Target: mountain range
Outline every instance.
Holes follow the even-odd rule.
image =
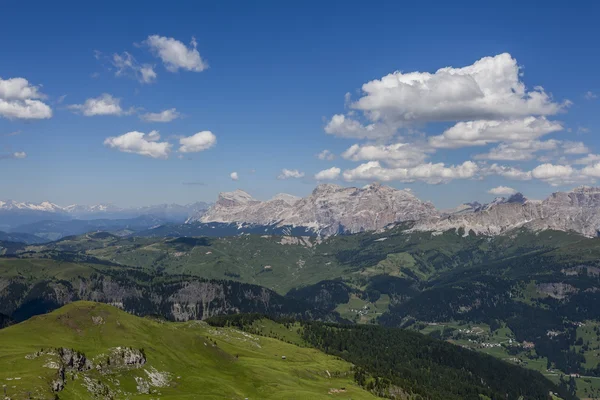
[[[4,201],[0,200],[0,230],[13,231],[15,227],[42,221],[66,221],[74,219],[84,220],[107,219],[129,219],[144,216],[151,216],[163,219],[168,222],[183,222],[192,215],[197,215],[209,208],[210,204],[202,202],[197,202],[185,205],[171,204],[163,204],[139,207],[122,208],[112,204],[80,205],[71,205],[63,207],[48,201],[37,203],[8,200]]]
[[[392,223],[419,220],[438,213],[432,203],[422,201],[408,190],[400,190],[374,183],[361,188],[324,184],[318,185],[309,196],[302,198],[281,194],[267,201],[258,201],[242,190],[226,193],[221,193],[216,203],[204,213],[190,218],[187,223],[197,222],[246,223],[278,226],[307,227],[322,235],[329,235],[339,233],[352,233],[382,229]]]
[[[464,204],[454,209],[444,211],[436,209],[430,202],[422,201],[409,190],[400,190],[378,184],[371,184],[362,188],[346,187],[330,184],[321,184],[309,196],[302,198],[281,194],[267,201],[256,200],[249,194],[240,190],[220,194],[216,203],[206,211],[189,218],[187,223],[239,223],[272,226],[304,227],[324,236],[340,233],[354,233],[366,231],[376,231],[399,223],[412,222],[412,230],[440,232],[456,229],[468,234],[496,235],[521,227],[537,231],[550,229],[575,232],[590,237],[596,236],[600,227],[600,188],[579,187],[567,192],[557,192],[542,201],[529,200],[519,192],[507,198],[499,197],[486,204],[475,202]]]
[[[522,227],[535,231],[550,229],[575,232],[588,237],[596,237],[600,226],[600,188],[579,187],[567,192],[556,192],[543,200],[529,200],[519,192],[507,198],[499,197],[488,203],[470,202],[449,210],[439,210],[432,203],[419,199],[410,189],[401,190],[375,183],[361,188],[326,184],[319,185],[306,197],[302,198],[287,194],[279,194],[266,201],[257,200],[242,190],[220,193],[216,202],[212,205],[202,202],[185,205],[166,204],[133,208],[124,208],[103,204],[88,206],[74,205],[62,207],[50,202],[34,203],[22,203],[11,201],[0,201],[0,230],[35,234],[51,232],[52,236],[45,234],[41,236],[53,240],[68,235],[97,230],[124,230],[124,234],[155,228],[167,224],[187,224],[174,226],[179,231],[190,231],[184,225],[214,229],[222,224],[272,232],[283,229],[301,231],[323,236],[381,230],[395,225],[408,223],[413,231],[443,232],[456,229],[465,234],[497,235]],[[107,221],[119,219],[118,225]],[[193,231],[204,232],[205,228]]]

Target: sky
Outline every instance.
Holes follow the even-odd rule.
[[[444,2],[274,1],[122,2],[27,2],[3,0],[0,40],[0,199],[37,202],[48,200],[60,205],[111,203],[123,206],[214,201],[219,192],[241,189],[262,200],[281,192],[307,196],[319,182],[359,187],[375,181],[398,188],[410,188],[419,197],[443,208],[474,200],[485,201],[519,191],[538,200],[555,191],[595,184],[600,177],[600,89],[597,15],[600,7],[592,2],[547,1],[542,8],[531,2],[500,2],[491,7],[479,1]]]

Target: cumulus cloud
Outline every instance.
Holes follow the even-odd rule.
[[[181,114],[175,108],[171,108],[157,113],[147,113],[140,115],[140,119],[147,122],[170,122],[176,119],[181,117]]]
[[[136,131],[132,131],[119,136],[107,138],[104,143],[107,147],[115,149],[122,152],[137,154],[154,158],[164,159],[168,158],[172,145],[167,142],[159,142],[160,136],[157,131],[153,131],[146,135],[144,133]]]
[[[96,98],[89,98],[82,104],[77,104],[69,105],[68,108],[84,115],[85,116],[105,116],[109,115],[118,116],[131,114],[134,110],[132,109],[126,111],[121,108],[120,99],[116,98],[109,94],[105,93]]]
[[[445,67],[433,73],[423,72],[414,72],[404,73],[397,71],[382,78],[365,83],[362,87],[362,98],[351,104],[351,108],[363,111],[370,121],[419,122],[473,120],[495,120],[516,119],[534,115],[553,115],[567,106],[567,102],[561,104],[554,102],[541,86],[528,91],[521,79],[521,70],[516,61],[510,54],[506,53],[491,57],[485,57],[468,66],[460,68]]]
[[[487,175],[498,175],[508,179],[515,180],[531,180],[532,176],[530,171],[524,171],[518,168],[500,165],[495,163],[490,166],[483,169],[483,173]]]
[[[230,178],[235,181],[239,180],[239,177],[237,172],[233,172],[231,173],[230,174]]]
[[[179,152],[186,153],[196,152],[200,152],[208,149],[214,146],[217,140],[215,135],[209,131],[201,131],[191,136],[187,137],[180,138],[179,143],[180,143]]]
[[[567,184],[580,183],[585,181],[594,176],[594,168],[589,166],[582,170],[578,170],[569,165],[546,163],[534,167],[531,171],[523,171],[521,169],[494,164],[484,170],[484,174],[495,174],[509,179],[518,180],[526,180],[537,179],[545,182],[553,186],[557,186]]]
[[[375,139],[388,137],[394,134],[395,130],[381,123],[375,123],[364,125],[355,119],[353,119],[342,114],[335,114],[326,125],[324,129],[326,133],[341,137],[359,139]]]
[[[475,155],[475,159],[499,160],[510,161],[521,161],[533,159],[536,152],[556,149],[561,142],[556,140],[550,139],[552,140],[542,141],[536,140],[520,142],[515,142],[507,144],[503,143],[492,149],[487,153]]]
[[[424,150],[416,146],[405,143],[398,143],[390,145],[364,145],[354,144],[343,153],[341,157],[354,161],[382,161],[391,166],[398,168],[412,167],[423,163],[428,156],[425,154]]]
[[[418,180],[434,184],[446,182],[455,179],[465,179],[474,177],[480,168],[473,161],[467,161],[462,164],[454,166],[447,166],[443,163],[428,163],[409,168],[388,168],[382,167],[378,161],[372,161],[360,165],[356,168],[344,171],[343,176],[346,181],[367,180],[411,182]]]
[[[516,193],[517,192],[515,189],[505,186],[499,186],[488,190],[488,193],[496,195],[511,195]]]
[[[594,93],[592,91],[588,91],[584,94],[584,98],[588,100],[592,100],[597,98],[598,96]]]
[[[18,78],[0,79],[0,116],[9,119],[46,119],[52,117],[52,110],[44,101],[40,101],[47,97],[39,91],[39,87],[31,85],[25,78]]]
[[[591,165],[589,165],[585,167],[581,170],[582,175],[586,176],[587,177],[600,178],[600,162],[598,162]]]
[[[573,182],[577,179],[576,173],[577,171],[572,167],[568,165],[557,165],[546,163],[547,164],[542,164],[534,168],[531,172],[532,177],[538,179],[543,180],[550,184],[555,186],[561,184]]]
[[[301,178],[305,176],[305,173],[298,170],[296,170],[282,169],[280,175],[278,175],[277,179],[283,180],[293,178]]]
[[[574,162],[575,164],[586,165],[587,165],[595,163],[600,162],[600,155],[594,154],[587,154],[586,156],[578,159]]]
[[[528,141],[533,140],[550,133],[562,130],[562,125],[554,121],[550,121],[543,117],[526,117],[528,118],[501,121],[491,120],[483,120],[460,122],[448,129],[441,135],[429,138],[430,145],[436,148],[457,148],[471,146],[482,146],[490,143],[503,142],[511,142]]]
[[[15,153],[5,154],[0,154],[0,160],[5,159],[23,159],[27,157],[27,154],[24,152],[13,152]]]
[[[144,43],[148,46],[154,54],[162,60],[167,70],[171,72],[176,72],[180,69],[196,72],[200,72],[208,68],[208,64],[202,59],[197,49],[197,42],[193,37],[189,47],[180,41],[173,38],[165,37],[157,35],[150,35]]]
[[[118,76],[126,76],[131,77],[137,80],[141,83],[152,83],[156,80],[157,76],[153,66],[149,64],[139,64],[136,60],[129,52],[124,52],[121,54],[114,54],[111,61],[116,70],[115,75]]]
[[[589,149],[584,143],[580,142],[564,142],[562,145],[565,154],[584,154],[589,152],[590,150]]]
[[[318,159],[323,160],[331,161],[332,160],[335,158],[335,155],[328,150],[326,149],[316,155]]]
[[[316,180],[333,180],[337,179],[340,175],[341,173],[341,169],[336,167],[331,167],[333,168],[326,169],[318,172],[314,176]]]

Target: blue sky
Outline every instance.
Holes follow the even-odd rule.
[[[597,49],[597,6],[589,2],[546,2],[544,8],[509,1],[490,9],[477,2],[433,2],[405,5],[395,2],[142,2],[62,3],[4,1],[0,29],[0,144],[1,198],[28,201],[49,200],[62,205],[111,202],[122,206],[172,202],[214,201],[218,192],[242,188],[262,200],[280,192],[306,196],[319,181],[361,186],[375,180],[400,188],[410,187],[420,197],[445,208],[466,201],[491,199],[495,194],[520,190],[533,199],[582,184],[594,184],[600,175],[600,145],[597,138],[600,55]],[[179,117],[169,122],[144,122],[145,115],[174,109]],[[389,78],[403,83],[390,89],[380,79],[397,71],[404,73]],[[441,67],[468,68],[485,57],[492,57],[470,69],[436,74]],[[115,55],[124,60],[125,52],[135,59],[131,67],[119,67]],[[43,103],[37,116],[23,105],[28,101]],[[130,132],[144,132],[143,138],[118,138]],[[315,156],[326,148],[334,156],[322,160]],[[515,78],[524,91],[515,94],[510,82]],[[183,153],[180,140],[192,137]],[[157,76],[141,76],[145,66]],[[375,81],[367,93],[363,84]],[[283,180],[282,169],[293,171]],[[231,180],[230,173],[237,172],[238,180]]]

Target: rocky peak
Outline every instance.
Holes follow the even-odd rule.
[[[257,201],[249,194],[242,190],[238,189],[232,192],[223,192],[219,193],[217,204],[224,206],[235,206],[239,205],[246,204]]]
[[[506,201],[506,203],[514,203],[523,204],[529,200],[521,193],[519,192],[510,196]]]
[[[221,198],[205,215],[194,220],[204,222],[253,223],[262,225],[295,226],[306,227],[326,235],[342,232],[356,232],[380,229],[390,224],[404,221],[417,220],[426,216],[438,215],[438,212],[432,204],[420,200],[408,190],[401,190],[375,183],[360,188],[326,184],[319,184],[308,197],[300,199],[287,195],[283,196],[279,195],[266,202],[229,203],[231,207],[223,207]]]
[[[284,193],[281,193],[276,195],[269,201],[282,201],[290,205],[294,204],[301,199],[300,197]]]
[[[321,195],[334,192],[341,189],[344,189],[344,187],[339,185],[334,184],[322,183],[324,184],[320,184],[313,190],[312,195],[318,196]]]

